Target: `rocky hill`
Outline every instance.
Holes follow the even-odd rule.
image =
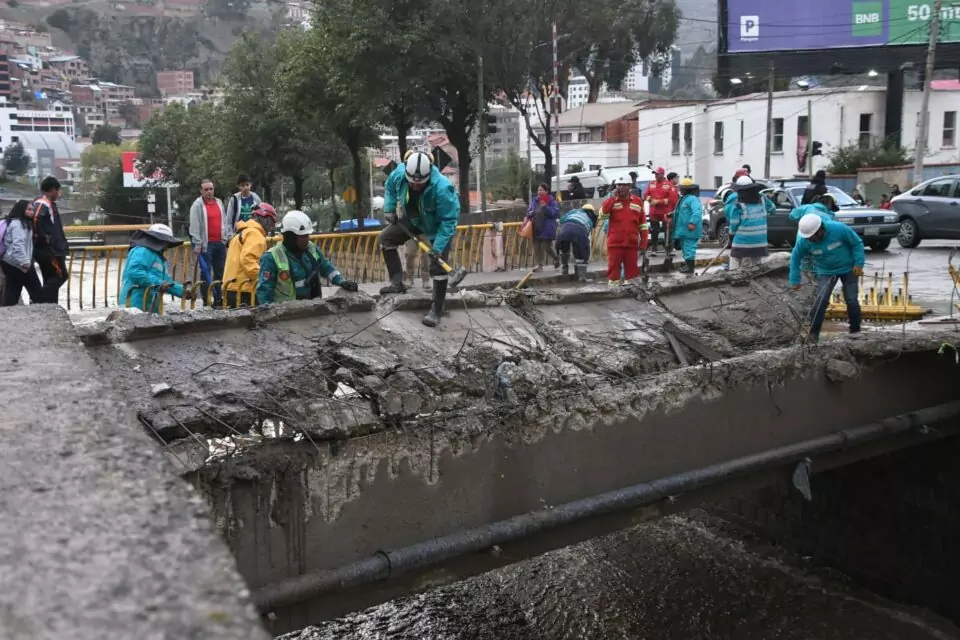
[[[194,15],[184,15],[184,5],[166,5],[160,0],[139,0],[135,5],[112,2],[75,0],[71,3],[49,6],[9,3],[0,10],[0,18],[33,25],[38,29],[51,31],[55,45],[74,52],[90,61],[91,72],[102,80],[135,86],[141,95],[155,95],[155,72],[164,69],[193,69],[199,84],[211,81],[241,29],[276,30],[283,22],[283,4],[279,2],[246,4],[233,0],[210,0],[193,6]]]

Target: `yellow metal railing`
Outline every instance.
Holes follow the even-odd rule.
[[[894,277],[891,271],[885,279],[880,273],[874,273],[871,286],[866,286],[869,282],[865,273],[860,279],[859,297],[861,306],[861,316],[864,321],[900,323],[920,319],[929,311],[925,308],[914,304],[909,291],[909,273],[903,273],[900,287],[894,292]],[[827,319],[847,319],[847,306],[841,293],[831,293],[831,302],[826,315]]]
[[[520,222],[459,226],[452,243],[449,262],[473,272],[525,269],[533,266],[533,242],[519,237]],[[71,249],[68,258],[69,279],[66,286],[67,308],[71,310],[75,304],[80,310],[122,306],[126,301],[117,301],[121,283],[123,267],[129,247],[125,245],[107,245],[103,246]],[[346,278],[361,283],[385,282],[387,277],[378,245],[379,230],[366,232],[318,234],[311,237],[323,253]],[[167,251],[168,270],[175,281],[193,283],[191,293],[198,294],[201,278],[191,244],[187,243]],[[593,231],[592,259],[600,259],[606,256],[606,235],[600,227]],[[115,226],[104,228],[111,231],[141,229],[143,225],[130,225],[122,228]],[[180,308],[194,308],[196,302],[183,300]],[[417,260],[414,268],[416,276],[421,276],[422,262]],[[211,307],[211,286],[204,304]],[[276,236],[267,240],[272,244],[280,240]]]

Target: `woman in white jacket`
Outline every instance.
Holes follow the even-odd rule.
[[[19,303],[23,289],[27,290],[31,303],[40,299],[42,286],[34,266],[33,255],[33,225],[28,212],[30,200],[19,200],[13,207],[7,217],[3,240],[4,251],[0,266],[7,281],[0,306],[12,306]]]

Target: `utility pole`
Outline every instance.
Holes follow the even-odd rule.
[[[532,201],[534,191],[533,190],[533,173],[531,141],[529,109],[529,102],[526,102],[524,112],[524,116],[526,128],[526,141],[528,184],[528,195]]]
[[[771,178],[771,160],[773,136],[773,104],[775,80],[775,63],[771,60],[769,67],[768,89],[767,102],[766,127],[767,131],[766,140],[764,169],[763,178]]]
[[[925,71],[920,112],[917,126],[915,160],[913,175],[913,185],[920,184],[923,180],[924,155],[926,150],[928,134],[929,105],[931,82],[934,71],[935,56],[940,24],[942,5],[942,0],[935,0],[930,28],[929,40],[925,66]]]
[[[560,160],[560,145],[559,122],[561,107],[561,101],[559,87],[558,35],[556,22],[552,22],[552,48],[553,70],[553,91],[555,103],[553,108],[555,112],[555,121],[554,133],[556,140],[555,151],[557,170],[556,181],[557,179],[557,191],[560,191],[560,178],[562,171]]]
[[[807,107],[807,170],[811,180],[814,174],[813,169],[813,157],[812,153],[813,149],[812,116],[812,100],[808,100]]]
[[[486,121],[487,107],[484,95],[483,68],[483,61],[482,56],[478,56],[478,109],[480,129],[479,146],[478,192],[481,211],[484,215],[487,211],[485,176],[485,149],[487,125]]]

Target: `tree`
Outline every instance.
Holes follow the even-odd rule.
[[[4,172],[9,175],[20,176],[26,174],[30,167],[31,163],[31,159],[24,149],[22,143],[17,142],[8,146],[3,153]]]
[[[602,0],[584,12],[580,3],[562,2],[558,27],[569,40],[566,47],[570,52],[570,63],[585,76],[589,85],[588,103],[596,103],[602,85],[619,88],[631,69],[640,62],[647,62],[656,76],[668,64],[681,16],[673,0]]]
[[[847,175],[856,174],[859,169],[866,167],[883,167],[907,165],[913,162],[906,149],[888,142],[882,142],[862,149],[857,141],[828,152],[829,163],[827,170],[830,174],[841,175]]]
[[[134,150],[132,145],[122,146],[102,143],[92,145],[83,151],[80,158],[81,168],[82,193],[100,194],[106,181],[113,170],[121,165],[121,154],[126,150]]]
[[[356,213],[362,229],[364,195],[362,151],[365,147],[379,145],[379,138],[374,127],[382,115],[381,103],[353,88],[352,68],[338,66],[342,48],[350,46],[362,46],[362,42],[351,44],[345,37],[329,38],[326,30],[321,27],[290,35],[290,55],[284,57],[278,68],[278,96],[280,108],[299,120],[308,131],[328,131],[347,147],[352,163],[352,184],[357,194]]]
[[[295,114],[283,108],[283,98],[278,95],[277,72],[284,58],[292,53],[291,37],[282,37],[275,43],[249,32],[242,32],[224,66],[221,79],[225,94],[222,128],[230,141],[226,146],[226,156],[236,173],[246,173],[265,188],[264,196],[269,197],[269,186],[275,178],[283,176],[291,178],[294,184],[294,203],[299,210],[303,207],[305,178],[309,169],[325,154],[333,152],[328,142],[330,137],[325,131],[309,131]]]
[[[98,127],[94,132],[91,140],[93,145],[104,144],[120,146],[122,141],[120,128],[106,124]]]
[[[166,179],[179,185],[182,204],[187,205],[194,199],[202,179],[213,179],[221,196],[225,196],[232,187],[236,174],[229,171],[224,159],[229,139],[222,131],[222,113],[216,106],[204,104],[187,108],[175,103],[154,116],[145,124],[139,140],[140,158],[143,174],[150,175],[160,169]]]
[[[512,200],[519,199],[526,200],[529,196],[528,192],[531,179],[531,170],[515,149],[510,149],[506,155],[492,163],[487,172],[487,179],[488,189],[496,200]]]

